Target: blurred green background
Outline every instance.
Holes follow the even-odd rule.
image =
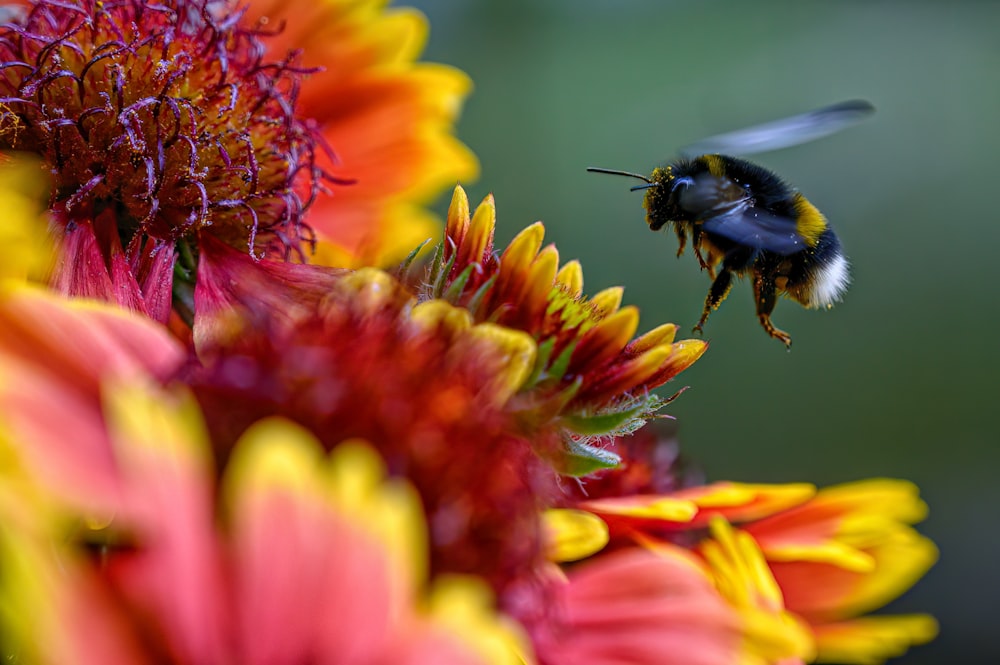
[[[1000,412],[1000,351],[995,333],[1000,315],[994,266],[1000,253],[1000,226],[994,197],[1000,188],[1000,2],[707,2],[504,0],[462,3],[429,0],[413,3],[429,16],[432,28],[426,59],[456,65],[476,81],[458,133],[482,160],[482,178],[466,187],[474,202],[493,191],[498,201],[500,246],[526,225],[540,218],[564,260],[581,259],[588,294],[613,285],[626,286],[626,302],[641,307],[643,331],[670,320],[687,332],[697,319],[710,282],[689,253],[676,260],[673,234],[651,234],[644,222],[640,193],[629,193],[630,180],[584,172],[591,165],[645,172],[674,157],[676,148],[699,138],[852,98],[870,99],[879,110],[870,121],[827,139],[753,158],[792,182],[831,219],[852,261],[854,283],[843,304],[828,312],[807,311],[790,301],[779,302],[774,321],[795,337],[791,353],[759,329],[748,283],[739,283],[705,328],[712,348],[680,381],[692,388],[672,406],[686,450],[713,479],[827,484],[879,475],[917,481],[932,512],[921,528],[941,546],[942,559],[923,582],[888,609],[894,612],[931,611],[942,622],[941,638],[896,663],[1000,664],[1000,529],[1000,442],[994,409]]]

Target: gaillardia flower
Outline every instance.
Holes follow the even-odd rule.
[[[528,333],[538,342],[538,358],[518,405],[524,417],[539,423],[551,423],[562,436],[547,448],[543,443],[538,446],[564,474],[583,475],[617,464],[618,458],[605,444],[615,435],[632,433],[666,402],[650,393],[694,363],[708,346],[700,340],[674,340],[678,327],[667,323],[635,338],[639,318],[636,307],[621,307],[622,288],[610,288],[590,298],[583,296],[583,274],[579,263],[572,260],[560,268],[558,250],[552,245],[542,248],[544,228],[539,222],[519,233],[499,255],[492,244],[497,212],[492,196],[488,196],[472,215],[464,190],[456,189],[449,210],[445,237],[432,260],[429,273],[419,278],[424,297],[440,298],[468,310],[475,321],[488,321]]]
[[[499,620],[491,610],[490,593],[480,579],[428,576],[428,541],[419,497],[404,480],[387,480],[381,456],[360,439],[338,442],[328,456],[315,436],[285,419],[261,419],[242,433],[218,468],[199,407],[185,386],[164,386],[163,375],[183,362],[180,345],[149,321],[100,304],[65,301],[46,293],[23,289],[0,302],[0,374],[17,374],[19,389],[3,391],[0,448],[0,579],[2,652],[5,657],[58,663],[219,662],[284,662],[357,663],[386,662],[517,663],[530,651],[512,623]],[[61,406],[59,419],[41,415],[52,401]]]
[[[608,471],[563,505],[601,518],[602,547],[610,551],[639,544],[652,547],[680,546],[690,548],[704,560],[721,593],[741,612],[768,612],[794,631],[800,659],[876,665],[934,637],[937,624],[928,615],[864,616],[905,592],[927,571],[937,558],[936,546],[909,526],[925,517],[926,508],[912,483],[878,478],[819,490],[808,484],[773,485],[733,483],[690,484],[675,472],[668,486],[653,487],[645,470],[659,465],[656,455],[663,447],[649,444],[620,446],[626,460],[620,468]],[[596,542],[593,528],[576,534],[575,543]],[[636,439],[649,438],[645,430]]]
[[[259,33],[242,25],[241,14],[227,3],[210,0],[172,0],[164,3],[37,0],[0,28],[0,111],[2,115],[0,148],[39,153],[53,178],[52,215],[63,245],[53,282],[65,293],[108,298],[165,322],[171,307],[171,285],[179,242],[184,255],[196,250],[198,235],[205,233],[257,256],[298,254],[310,238],[301,216],[321,186],[316,154],[322,143],[310,125],[295,115],[295,102],[303,72],[292,55],[268,61]]]
[[[537,350],[529,335],[492,324],[475,325],[466,311],[438,301],[417,303],[410,292],[386,273],[368,267],[322,283],[323,298],[299,298],[303,306],[274,317],[268,294],[279,283],[252,276],[269,269],[266,260],[253,265],[241,259],[232,267],[240,279],[204,275],[198,281],[206,302],[228,302],[203,320],[226,319],[222,334],[196,332],[203,364],[184,379],[194,387],[221,459],[247,426],[264,415],[279,415],[305,425],[328,448],[350,437],[369,441],[386,459],[390,472],[407,477],[421,494],[432,532],[432,568],[437,572],[476,572],[499,587],[532,567],[540,557],[538,511],[546,497],[556,491],[556,478],[532,451],[530,433],[507,406],[533,369]],[[300,282],[303,292],[315,288],[313,282]]]
[[[445,67],[413,64],[427,29],[423,17],[412,11],[385,11],[380,3],[324,3],[318,13],[256,3],[244,8],[231,0],[171,0],[161,3],[38,0],[6,10],[0,35],[0,149],[37,152],[52,177],[51,215],[63,251],[51,281],[63,293],[104,298],[166,322],[173,306],[188,324],[193,317],[192,287],[202,238],[209,236],[253,256],[352,266],[396,260],[435,232],[429,214],[417,206],[445,183],[475,175],[476,160],[449,132],[469,83],[462,73]],[[352,185],[337,188],[344,198],[330,196],[330,184]],[[319,199],[312,223],[303,214]]]

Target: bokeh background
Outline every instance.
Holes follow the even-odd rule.
[[[932,512],[921,528],[940,545],[942,559],[923,582],[888,609],[895,612],[931,611],[941,620],[941,638],[896,663],[1000,664],[1000,433],[1000,354],[997,267],[1000,251],[1000,9],[999,2],[724,2],[500,0],[473,2],[423,0],[405,3],[425,11],[432,24],[426,59],[455,65],[470,74],[476,86],[459,126],[459,135],[482,158],[482,177],[466,187],[475,201],[493,191],[499,210],[498,245],[539,218],[564,259],[581,259],[588,294],[613,285],[626,286],[626,302],[641,307],[644,330],[670,320],[689,330],[699,315],[710,282],[689,253],[676,260],[674,235],[650,232],[644,223],[640,194],[628,192],[629,179],[585,173],[589,165],[645,172],[674,157],[678,147],[706,136],[853,98],[870,99],[879,110],[872,119],[831,138],[753,158],[791,181],[830,218],[852,259],[854,284],[843,303],[830,312],[807,311],[790,301],[780,302],[774,320],[795,337],[791,353],[765,335],[755,319],[749,284],[739,283],[705,328],[712,348],[681,380],[693,387],[672,406],[686,451],[715,479],[826,484],[873,476],[903,477],[918,482]]]

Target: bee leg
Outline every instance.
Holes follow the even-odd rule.
[[[789,349],[791,345],[791,338],[789,334],[773,325],[770,317],[775,307],[777,300],[777,290],[773,279],[763,275],[757,274],[753,281],[757,315],[763,328],[770,336],[779,340]]]
[[[676,256],[679,257],[683,255],[687,241],[687,234],[685,228],[680,224],[675,224],[675,232],[677,236],[679,244]]]
[[[693,242],[693,250],[696,257],[702,270],[708,270],[713,281],[715,278],[715,273],[711,266],[704,257],[701,246],[700,237]]]
[[[724,265],[717,277],[713,281],[706,299],[702,315],[698,323],[694,328],[693,332],[702,333],[702,328],[712,310],[717,309],[725,299],[731,289],[732,283],[731,278],[732,274]]]

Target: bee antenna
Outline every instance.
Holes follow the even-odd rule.
[[[634,192],[634,191],[645,190],[650,188],[659,186],[659,183],[651,182],[646,184],[634,186],[629,189]]]
[[[642,180],[650,185],[655,185],[655,183],[645,176],[640,174],[619,170],[608,169],[595,167],[589,167],[585,170],[589,172],[606,173],[604,174],[620,175],[634,178]]]

